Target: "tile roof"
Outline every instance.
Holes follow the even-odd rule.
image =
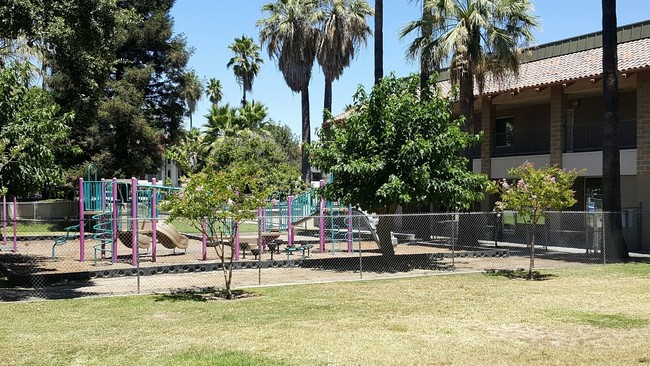
[[[506,91],[543,86],[599,76],[602,74],[602,47],[538,60],[521,64],[518,78],[513,75],[499,80],[495,80],[488,77],[482,94],[494,94]],[[618,69],[622,73],[646,69],[650,69],[650,38],[645,38],[624,43],[618,44]],[[446,93],[450,88],[450,81],[440,81],[441,90]],[[476,88],[475,95],[479,94]]]

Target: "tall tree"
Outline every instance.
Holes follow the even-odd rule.
[[[287,84],[292,91],[301,93],[302,121],[302,156],[301,171],[302,179],[306,182],[310,182],[311,178],[309,159],[306,148],[311,141],[311,131],[309,109],[309,82],[311,78],[313,64],[316,56],[318,31],[315,27],[321,15],[318,10],[317,1],[307,0],[277,0],[276,2],[263,5],[262,10],[268,17],[258,20],[257,25],[260,29],[260,41],[267,49],[270,58],[277,60],[279,68]]]
[[[208,82],[206,88],[206,95],[209,99],[213,106],[217,106],[223,98],[223,88],[220,80],[215,78],[211,78]]]
[[[517,73],[521,59],[522,49],[533,41],[532,29],[538,26],[537,18],[532,15],[533,6],[530,0],[423,0],[423,18],[409,23],[400,31],[402,37],[416,31],[420,33],[408,50],[406,55],[419,61],[416,56],[429,57],[434,68],[449,64],[450,74],[453,82],[459,84],[460,100],[460,114],[465,117],[466,126],[471,131],[473,127],[474,86],[475,78],[480,91],[483,86],[485,77],[488,72],[495,78],[500,78],[512,72]],[[431,32],[430,36],[425,33]]]
[[[620,215],[621,209],[620,161],[619,122],[618,71],[617,64],[617,27],[616,0],[602,0],[602,27],[603,51],[602,56],[603,78],[603,103],[604,115],[603,138],[603,177],[602,181],[603,199],[603,210],[611,213],[606,216],[606,232],[609,236],[606,241],[606,254],[610,260],[625,260],[630,257],[622,233],[622,224]]]
[[[338,79],[354,58],[356,49],[367,44],[367,39],[371,32],[365,18],[374,14],[373,10],[365,0],[322,0],[321,6],[323,17],[320,28],[320,35],[318,45],[317,59],[323,71],[325,77],[324,110],[331,113],[332,105],[332,82]],[[325,112],[324,121],[327,114]]]
[[[190,124],[189,128],[192,129],[192,114],[196,111],[197,103],[201,100],[203,93],[203,88],[202,83],[196,74],[194,70],[191,70],[185,74],[183,78],[182,91],[183,89],[183,97],[185,101],[187,108],[187,114],[190,120]]]
[[[375,0],[375,7],[374,30],[374,76],[375,84],[378,84],[383,76],[383,0]]]
[[[341,201],[344,205],[350,204],[359,206],[363,209],[384,214],[394,214],[397,205],[438,203],[443,208],[451,210],[466,208],[471,202],[482,199],[484,190],[488,187],[488,180],[485,175],[473,173],[465,169],[468,159],[457,153],[478,140],[479,136],[461,131],[459,121],[452,120],[448,101],[438,90],[427,102],[420,102],[419,93],[420,84],[417,75],[401,80],[391,74],[375,84],[369,96],[361,86],[354,97],[355,111],[346,119],[345,124],[333,124],[328,135],[321,131],[320,139],[310,148],[315,167],[333,173],[336,179],[324,188],[325,195],[328,199]],[[391,239],[391,216],[381,216],[377,228],[380,250],[384,256],[394,255]],[[431,88],[435,88],[432,78]]]
[[[241,105],[245,106],[247,102],[246,93],[252,91],[253,82],[259,71],[263,60],[260,56],[259,52],[260,48],[257,44],[255,44],[252,38],[242,35],[242,38],[235,38],[235,41],[227,47],[235,54],[227,63],[228,68],[232,67],[236,78],[242,88],[243,94]]]

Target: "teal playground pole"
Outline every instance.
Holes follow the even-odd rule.
[[[137,230],[137,207],[138,203],[137,192],[137,179],[134,177],[132,177],[131,182],[131,219],[132,241],[132,246],[131,244],[132,251],[132,255],[131,262],[134,267],[138,264],[138,253]]]
[[[157,235],[156,231],[157,227],[157,192],[155,188],[157,182],[156,178],[152,178],[152,183],[154,187],[152,191],[151,203],[152,229],[152,258],[152,262],[156,262],[156,243]]]
[[[83,262],[85,261],[85,218],[84,195],[84,183],[83,178],[79,178],[79,217],[80,249],[80,261]]]
[[[287,233],[288,237],[287,240],[288,244],[286,244],[290,247],[293,246],[293,233],[292,216],[292,212],[293,200],[294,196],[291,195],[287,197],[287,227],[288,229]]]
[[[111,236],[112,234],[112,243],[111,241],[112,249],[111,251],[112,255],[112,263],[117,263],[117,214],[118,209],[117,202],[117,179],[113,177],[112,184],[112,231]]]
[[[319,218],[319,233],[320,245],[319,247],[320,253],[324,253],[325,249],[325,219],[324,215],[325,207],[325,201],[324,197],[320,197]],[[325,185],[324,180],[320,180],[320,186],[322,189]]]

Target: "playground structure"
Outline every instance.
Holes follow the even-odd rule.
[[[107,258],[113,264],[118,262],[118,243],[131,249],[130,264],[137,267],[140,256],[138,250],[147,250],[153,263],[157,261],[157,243],[172,250],[189,248],[189,236],[201,242],[201,260],[207,260],[208,241],[213,245],[218,233],[205,233],[205,225],[202,235],[183,234],[172,224],[159,217],[158,203],[167,195],[179,189],[158,184],[154,178],[151,182],[143,182],[136,179],[98,179],[96,166],[90,164],[87,171],[87,179],[79,178],[79,224],[65,228],[66,233],[55,240],[52,246],[52,259],[56,259],[56,248],[65,244],[72,239],[79,239],[79,262],[86,261],[86,246],[91,245],[94,265]],[[285,244],[284,251],[288,258],[294,251],[302,250],[303,259],[318,242],[318,253],[326,253],[326,241],[332,253],[339,251],[353,252],[354,231],[360,234],[360,230],[352,225],[355,220],[358,227],[364,226],[366,235],[376,238],[372,219],[363,213],[362,225],[351,217],[362,213],[317,197],[313,190],[294,196],[288,196],[285,201],[270,200],[269,205],[258,209],[257,238],[242,238],[239,228],[234,222],[221,240],[230,240],[230,233],[235,233],[232,248],[234,261],[239,261],[247,248],[256,256],[279,249],[280,243]],[[252,242],[256,244],[255,248],[247,246]],[[85,234],[90,231],[90,238]],[[301,238],[295,237],[298,232]]]

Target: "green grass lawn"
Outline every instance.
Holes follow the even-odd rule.
[[[635,365],[650,364],[648,337],[650,333],[650,264],[627,264],[544,271],[546,281],[527,281],[486,274],[449,275],[390,280],[262,288],[251,290],[258,296],[234,301],[197,301],[191,296],[169,296],[158,295],[83,299],[0,304],[0,365],[405,365]]]

